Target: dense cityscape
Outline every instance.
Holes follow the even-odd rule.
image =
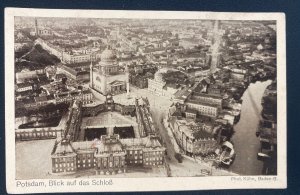
[[[277,100],[276,21],[181,20],[137,19],[51,18],[15,17],[15,128],[16,150],[16,179],[86,177],[108,176],[125,177],[166,177],[189,176],[247,175],[277,175]]]

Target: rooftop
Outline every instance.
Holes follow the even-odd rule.
[[[180,130],[184,132],[186,136],[191,137],[189,138],[202,139],[212,139],[214,138],[213,134],[206,131],[202,128],[203,124],[194,122],[195,121],[179,120],[174,121],[179,124],[177,125],[180,126]]]

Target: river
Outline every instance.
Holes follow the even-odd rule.
[[[236,173],[243,175],[261,175],[264,162],[257,160],[257,153],[260,147],[260,143],[258,138],[256,137],[255,133],[257,129],[261,115],[262,106],[261,105],[261,101],[264,91],[269,84],[271,84],[271,80],[268,81],[252,83],[249,86],[242,96],[243,103],[242,104],[241,116],[240,120],[234,127],[235,132],[231,140],[233,141],[235,150],[237,155],[234,162],[230,168],[230,170]]]

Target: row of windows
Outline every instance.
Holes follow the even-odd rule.
[[[220,99],[216,99],[207,97],[203,97],[199,96],[201,97],[196,97],[196,99],[208,102],[219,103],[221,103],[222,100]]]
[[[144,157],[142,156],[128,156],[132,159],[142,159]]]
[[[79,157],[78,158],[80,159],[91,158],[95,156],[92,154],[82,154],[77,156]]]
[[[130,164],[135,163],[135,164],[139,163],[143,163],[143,161],[141,160],[136,160],[134,161],[130,160],[129,162]]]
[[[197,115],[194,113],[186,113],[186,116],[191,117],[195,117]]]
[[[45,137],[50,136],[55,136],[57,135],[56,132],[43,132],[33,133],[35,132],[25,133],[21,132],[19,133],[20,132],[16,133],[16,137],[18,138],[23,137],[42,137],[47,136]]]
[[[160,153],[160,155],[164,153],[161,151],[153,151],[151,152],[146,152],[145,151],[144,156],[155,155],[159,155]]]
[[[26,87],[17,89],[17,91],[22,91],[31,90],[32,89],[31,85],[30,87]]]
[[[73,162],[74,160],[74,163],[76,159],[75,158],[75,157],[72,158],[68,157],[64,157],[62,158],[55,158],[55,162],[57,163],[64,162]]]
[[[129,150],[131,151],[127,151],[127,153],[132,154],[139,154],[137,153],[141,154],[144,152],[141,150],[137,151],[139,150],[132,151],[134,150]]]
[[[145,161],[157,161],[162,160],[162,157],[153,157],[149,158],[145,158]]]
[[[163,163],[161,162],[146,162],[145,165],[161,165]]]
[[[117,161],[111,162],[113,161],[106,162],[108,161],[102,161],[104,162],[99,161],[97,164],[99,165],[97,166],[101,166],[102,163],[103,166],[107,166],[107,164],[114,164],[116,166],[120,165],[124,165],[124,161]]]
[[[82,168],[80,167],[84,168],[88,168],[92,167],[92,164],[90,163],[88,164],[83,164],[82,167],[79,163],[77,166],[78,168]],[[95,162],[93,165],[96,166]]]
[[[84,158],[84,160],[78,160],[77,163],[87,163],[85,162],[90,163],[91,163],[91,159],[88,159],[87,162]],[[93,161],[94,162],[96,162],[95,158]]]
[[[107,158],[99,158],[98,161],[99,162],[116,161],[120,161],[119,160],[121,161],[126,159],[123,157],[119,158],[121,157],[109,157]]]
[[[75,157],[71,158],[65,157],[63,158],[55,158],[56,167],[58,166],[62,167],[63,165],[65,168],[66,164],[67,166],[71,166],[75,165],[72,163],[75,161]],[[145,158],[148,162],[148,159],[152,161],[153,160],[162,160],[162,157],[160,156],[161,157],[156,156],[159,154],[161,155],[162,154],[162,151],[155,151],[151,153],[145,153]],[[119,160],[120,161],[122,164],[125,159],[124,157],[120,159],[119,159],[119,157],[109,160],[111,159],[104,158],[99,159],[99,163],[103,162],[101,163],[103,164],[112,163],[112,161],[110,160],[114,160],[115,165],[116,164],[119,164]],[[81,159],[77,159],[77,163],[79,167],[81,163],[82,164],[84,164],[81,166],[85,166],[85,164],[89,164],[97,162],[97,160],[95,159],[86,159],[82,157],[82,161]],[[133,160],[140,161],[143,159],[143,156],[140,155],[140,156],[135,155]],[[91,157],[93,155],[91,154],[87,154],[87,157]],[[134,151],[137,152],[139,151]],[[60,163],[62,164],[59,164]]]
[[[200,107],[194,107],[190,106],[190,108],[192,108],[196,109],[202,114],[204,114],[212,116],[216,116],[217,112],[217,109],[209,108],[208,109]]]
[[[65,170],[69,172],[70,171],[74,171],[75,169],[74,168],[60,169],[56,168],[58,169],[54,169],[54,172],[63,172]]]
[[[73,167],[74,165],[74,163],[63,163],[59,164],[55,164],[55,165],[56,168],[61,167],[59,168],[66,167]]]
[[[190,108],[194,108],[202,111],[215,111],[213,112],[217,111],[217,109],[213,107],[205,107],[201,105],[189,105]]]

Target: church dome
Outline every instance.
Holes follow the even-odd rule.
[[[102,53],[100,57],[102,62],[108,62],[108,64],[112,64],[111,63],[116,61],[116,55],[114,51],[109,49],[105,49]]]
[[[164,80],[163,77],[162,73],[159,71],[157,71],[154,75],[154,80],[161,82]]]

